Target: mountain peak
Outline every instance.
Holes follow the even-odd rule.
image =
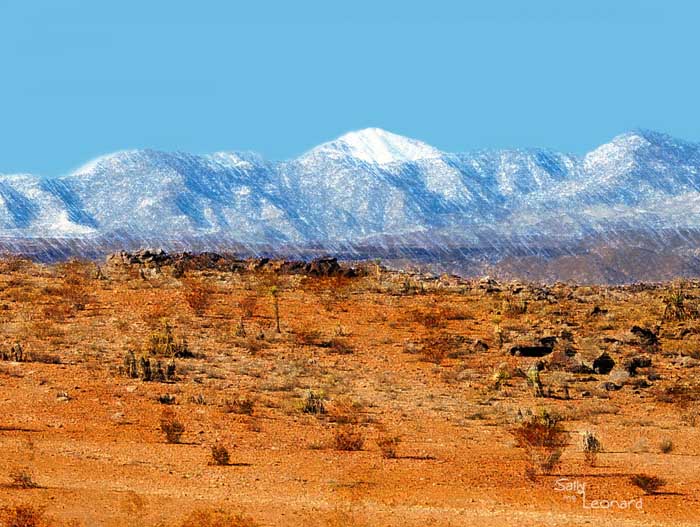
[[[668,134],[648,129],[638,128],[614,137],[610,144],[621,145],[634,146],[653,145],[669,147],[678,145],[689,144]]]
[[[423,142],[386,131],[379,128],[368,128],[350,132],[333,141],[323,144],[311,151],[313,153],[320,153],[324,155],[334,155],[349,156],[368,163],[379,164],[388,164],[398,162],[413,162],[421,159],[441,157],[442,153],[437,149]]]

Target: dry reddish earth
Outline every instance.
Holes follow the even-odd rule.
[[[263,526],[322,526],[605,525],[638,526],[700,524],[700,423],[697,354],[700,349],[700,323],[691,312],[700,292],[698,284],[685,284],[688,318],[663,321],[664,297],[672,287],[649,289],[554,286],[543,292],[534,287],[502,284],[490,293],[483,283],[425,279],[392,273],[349,280],[206,271],[175,279],[166,268],[162,273],[106,270],[104,279],[94,278],[91,265],[46,267],[32,264],[8,264],[0,275],[0,319],[4,337],[3,352],[19,341],[25,353],[57,355],[61,364],[36,354],[31,362],[0,361],[0,504],[36,504],[59,523],[75,519],[85,526],[177,526],[190,511],[205,508],[241,512]],[[540,376],[551,397],[536,397],[519,371],[525,371],[536,359],[509,355],[513,343],[569,330],[579,357],[606,349],[619,365],[608,375],[573,374],[547,367]],[[545,408],[562,415],[570,443],[552,474],[525,478],[526,459],[510,433],[521,412]],[[132,348],[139,357],[163,318],[170,320],[176,337],[184,336],[196,357],[176,359],[177,382],[144,382],[123,373],[125,351]],[[586,499],[642,499],[642,509],[586,509],[575,493],[556,490],[563,478],[586,484]],[[165,393],[175,395],[174,412],[186,427],[181,444],[167,444],[159,424],[164,405],[157,399]],[[578,436],[582,430],[594,430],[605,448],[593,468],[585,463]],[[338,451],[334,446],[335,432],[350,425],[365,439],[361,451]],[[628,331],[634,324],[654,329],[660,336],[660,348],[642,352]],[[625,357],[651,354],[654,366],[629,379],[618,376]],[[660,494],[646,495],[628,480],[635,473],[655,474],[667,481]],[[323,394],[328,413],[318,416],[301,412],[308,390]],[[427,337],[448,347],[447,356],[426,362],[420,346]],[[229,447],[231,465],[212,465],[210,447],[217,442]],[[396,459],[383,458],[377,439],[400,435]],[[254,400],[252,415],[229,413],[226,402],[239,398]],[[39,488],[17,488],[10,475],[19,470],[30,476]],[[274,332],[272,286],[277,286],[282,334]],[[205,291],[201,315],[187,303],[193,289]],[[512,374],[496,388],[493,374],[504,361]],[[250,317],[239,305],[243,298],[256,298]],[[598,386],[607,379],[619,383],[621,389],[608,392]],[[682,396],[668,395],[668,388],[685,386]],[[673,442],[669,454],[659,451],[662,440]],[[478,338],[490,346],[487,351],[473,349]],[[242,319],[247,337],[236,335]],[[509,307],[526,301],[524,312]],[[590,315],[596,305],[608,312]]]

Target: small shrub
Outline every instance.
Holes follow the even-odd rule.
[[[666,454],[670,453],[673,449],[673,444],[671,440],[669,439],[665,439],[660,442],[659,448],[662,453]]]
[[[214,464],[221,466],[226,466],[230,464],[230,455],[228,450],[223,444],[217,443],[219,444],[212,445],[211,450],[212,459]]]
[[[344,339],[335,337],[329,341],[329,350],[333,353],[343,355],[348,355],[354,353],[353,347],[347,343]]]
[[[679,284],[677,287],[673,287],[666,295],[663,301],[664,305],[664,311],[662,316],[662,320],[670,320],[681,321],[690,318],[696,318],[698,315],[698,311],[697,307],[688,305],[686,296],[683,290],[683,284]]]
[[[160,331],[155,332],[151,334],[146,345],[146,349],[147,353],[154,356],[174,358],[191,358],[195,356],[189,349],[188,344],[185,338],[176,340],[173,333],[173,329],[167,320],[164,320]]]
[[[528,309],[528,305],[526,301],[512,298],[513,297],[508,297],[503,300],[501,307],[501,312],[503,316],[509,317],[513,317],[525,314]]]
[[[401,438],[398,436],[381,435],[377,441],[377,444],[382,454],[385,459],[393,459],[397,458],[397,449],[401,442]]]
[[[176,396],[174,395],[169,394],[165,393],[167,394],[161,394],[158,398],[159,403],[161,404],[168,405],[172,405],[176,403]]]
[[[197,316],[203,316],[209,306],[212,293],[211,289],[205,285],[203,281],[190,280],[184,281],[184,291],[183,293],[185,301],[195,314]]]
[[[302,412],[315,415],[321,415],[326,413],[325,399],[322,393],[317,393],[313,391],[309,391],[302,405]]]
[[[560,419],[544,410],[538,414],[525,419],[518,424],[511,432],[516,441],[516,445],[524,450],[528,464],[526,474],[529,479],[534,479],[539,473],[548,474],[557,466],[566,444],[568,433],[560,426]]]
[[[28,355],[25,354],[23,348],[19,342],[17,342],[12,345],[8,351],[0,350],[0,359],[5,361],[24,362],[28,362]]]
[[[49,364],[60,364],[62,359],[58,355],[40,351],[28,352],[25,351],[19,342],[12,345],[8,351],[0,350],[0,360],[6,361],[23,362],[35,362]]]
[[[263,338],[257,337],[251,335],[246,338],[242,339],[238,344],[250,354],[254,355],[264,348],[264,334]]]
[[[316,330],[299,329],[301,330],[295,330],[295,341],[298,345],[303,346],[320,346],[324,344],[322,341],[323,340],[323,336],[321,332]]]
[[[257,306],[258,298],[256,295],[247,295],[238,302],[239,307],[241,311],[243,317],[247,318],[251,318],[254,314],[255,308]]]
[[[345,451],[357,451],[362,450],[364,443],[364,437],[359,427],[351,425],[343,425],[336,429],[334,437],[334,445],[336,450]]]
[[[428,329],[434,329],[443,328],[447,323],[440,312],[435,310],[428,311],[422,310],[414,310],[409,314],[412,321],[421,325]]]
[[[441,364],[448,355],[452,347],[452,345],[449,339],[445,337],[435,337],[424,339],[421,348],[421,359],[424,361],[436,364]]]
[[[49,527],[53,524],[45,515],[42,509],[37,508],[31,505],[17,505],[9,507],[4,507],[0,509],[0,527]]]
[[[659,477],[651,475],[641,474],[637,474],[630,477],[629,479],[631,483],[645,492],[645,494],[655,494],[660,488],[666,484],[666,481]]]
[[[204,395],[201,393],[197,394],[190,397],[190,402],[194,404],[206,406],[208,404],[206,399]]]
[[[178,420],[174,412],[170,409],[165,409],[162,413],[160,421],[160,425],[161,431],[165,434],[167,443],[180,444],[182,436],[185,431],[185,427],[183,423]]]
[[[341,396],[332,401],[332,402],[327,409],[330,421],[340,424],[355,424],[361,421],[362,404],[351,400],[349,397]]]
[[[242,415],[252,415],[254,412],[254,400],[250,398],[244,396],[240,396],[231,400],[227,400],[224,404],[224,412]]]
[[[205,510],[200,510],[189,514],[185,520],[181,523],[179,527],[256,527],[257,525],[251,518],[240,515],[235,515],[221,511]]]
[[[275,322],[274,328],[277,334],[281,333],[280,320],[279,297],[280,293],[278,287],[273,285],[270,289],[270,294],[272,298],[273,310],[273,314]]]
[[[511,377],[511,370],[509,364],[504,362],[499,365],[495,370],[492,376],[492,386],[494,390],[500,390],[502,386],[504,386]]]
[[[582,434],[582,447],[585,459],[587,464],[592,467],[596,465],[597,456],[602,450],[602,444],[593,431],[584,431]]]
[[[12,470],[9,475],[11,482],[11,486],[21,489],[32,489],[40,487],[34,480],[30,472],[25,469],[18,469],[20,468]]]

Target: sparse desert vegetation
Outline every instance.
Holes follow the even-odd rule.
[[[700,451],[700,281],[608,287],[471,280],[386,269],[378,262],[342,266],[330,258],[309,263],[199,255],[140,253],[110,258],[106,264],[78,261],[46,266],[14,258],[0,262],[0,451],[0,527],[69,525],[196,526],[459,525],[528,525],[696,525],[700,518],[700,476],[696,468]],[[564,481],[586,482],[586,499],[617,500],[644,498],[643,509],[588,511],[556,489]]]

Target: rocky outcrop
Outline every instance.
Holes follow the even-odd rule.
[[[214,269],[231,272],[270,272],[278,274],[298,274],[319,277],[331,277],[340,276],[350,278],[366,274],[363,269],[341,265],[335,257],[320,257],[310,261],[273,259],[264,257],[258,258],[241,259],[231,255],[224,255],[212,252],[194,253],[185,252],[171,255],[161,249],[155,250],[145,249],[133,252],[122,251],[107,256],[107,266],[111,268],[122,267],[158,268],[171,266],[179,277],[186,271]]]

